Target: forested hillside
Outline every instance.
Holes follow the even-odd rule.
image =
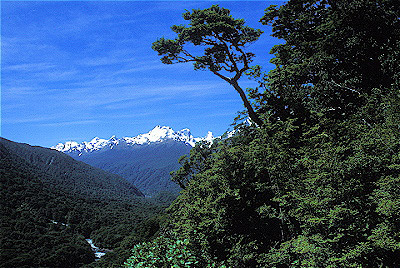
[[[181,190],[176,183],[171,182],[169,173],[179,167],[178,161],[179,157],[189,153],[191,146],[181,142],[171,140],[160,143],[147,144],[118,149],[95,152],[77,157],[76,159],[91,165],[118,175],[124,178],[140,189],[145,194],[149,196],[155,195],[161,191],[167,191],[176,194]]]
[[[0,200],[1,204],[0,237],[0,267],[80,267],[85,264],[89,264],[95,261],[95,257],[85,238],[92,238],[97,245],[103,248],[114,249],[112,261],[108,261],[107,267],[119,267],[130,253],[122,251],[136,242],[144,241],[155,232],[150,231],[147,223],[148,219],[160,213],[163,209],[155,202],[146,201],[138,190],[118,176],[96,169],[54,150],[15,143],[1,138],[0,147]]]
[[[169,219],[162,234],[152,242],[137,244],[125,267],[366,267],[400,267],[400,261],[400,71],[400,5],[395,0],[317,1],[291,0],[281,6],[266,6],[265,15],[259,20],[262,24],[272,26],[273,36],[284,41],[272,49],[274,69],[265,75],[258,66],[251,66],[252,53],[250,44],[258,39],[260,31],[246,27],[244,21],[230,16],[230,11],[216,5],[204,10],[187,11],[183,15],[189,26],[180,25],[171,27],[177,35],[176,39],[159,39],[152,45],[166,64],[193,62],[195,69],[208,70],[232,85],[239,94],[253,123],[249,126],[238,123],[235,135],[210,145],[205,143],[196,146],[173,178],[186,188],[168,209]],[[244,97],[239,78],[246,75],[257,81],[260,87],[249,90]],[[197,47],[196,53],[204,47],[204,54],[192,54],[193,45]]]
[[[0,137],[0,143],[4,149],[3,156],[10,158],[13,163],[19,163],[20,170],[37,174],[43,182],[69,192],[82,196],[89,197],[102,198],[106,196],[117,199],[127,199],[144,195],[138,189],[124,179],[114,174],[109,173],[76,160],[62,153],[47,148],[39,147],[35,147],[25,144],[12,142]]]
[[[207,140],[213,140],[212,132],[208,132],[207,137],[193,137],[189,129],[183,129],[175,132],[171,127],[165,126],[156,126],[151,131],[132,137],[124,137],[119,139],[114,136],[107,140],[96,137],[89,142],[78,143],[73,141],[69,141],[65,143],[60,143],[52,148],[65,153],[75,159],[86,163],[90,165],[118,175],[130,182],[148,197],[155,196],[161,192],[169,192],[177,195],[181,188],[170,179],[170,172],[179,168],[178,160],[181,156],[189,154],[191,148],[195,145],[196,141]]]

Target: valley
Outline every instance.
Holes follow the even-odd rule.
[[[1,2],[2,81],[0,157],[0,268],[307,268],[400,267],[400,7],[398,0],[310,1],[288,0],[284,1],[228,1],[212,3],[205,1],[74,1],[5,1]],[[222,136],[215,139],[209,128]]]
[[[1,240],[0,267],[81,267],[85,265],[89,265],[95,261],[95,255],[86,239],[90,239],[99,248],[118,250],[106,253],[114,256],[111,261],[96,261],[96,267],[101,267],[101,262],[107,263],[104,267],[109,267],[115,262],[121,264],[129,255],[130,243],[126,240],[142,241],[156,232],[156,228],[145,235],[136,230],[150,219],[161,216],[166,205],[153,200],[144,198],[144,194],[124,179],[118,176],[90,166],[54,150],[17,143],[0,138],[1,216]]]
[[[126,137],[118,139],[114,136],[107,140],[96,137],[89,142],[84,142],[80,143],[71,141],[64,143],[60,143],[52,148],[90,165],[121,176],[134,185],[147,196],[154,196],[161,192],[168,192],[176,194],[181,190],[179,186],[170,180],[170,172],[179,169],[179,165],[178,160],[181,156],[189,154],[191,148],[199,141],[212,141],[214,138],[210,132],[203,138],[196,138],[192,136],[189,129],[184,129],[179,131],[175,131],[171,128],[167,126],[157,126],[148,132],[134,137]]]

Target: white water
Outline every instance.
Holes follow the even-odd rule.
[[[87,243],[88,242],[95,254],[95,257],[99,259],[100,258],[106,254],[105,252],[101,251],[100,250],[97,246],[95,246],[92,240],[93,239],[86,239]]]

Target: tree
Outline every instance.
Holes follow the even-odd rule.
[[[383,96],[387,94],[392,86],[399,86],[398,77],[399,69],[398,56],[400,35],[399,30],[400,24],[399,17],[400,9],[397,1],[393,0],[378,1],[374,0],[360,0],[354,1],[334,0],[295,0],[279,7],[270,5],[260,22],[273,27],[273,36],[284,40],[285,42],[276,46],[270,51],[276,56],[271,62],[275,64],[276,68],[268,74],[268,83],[269,92],[275,92],[266,99],[270,109],[272,103],[279,118],[307,116],[307,111],[313,110],[326,113],[330,118],[345,118],[357,112],[368,100],[376,88],[381,89]]]
[[[152,44],[152,48],[162,57],[161,60],[164,64],[183,63],[192,62],[195,70],[209,70],[214,74],[230,84],[239,94],[250,117],[257,125],[262,126],[262,121],[254,110],[244,91],[239,85],[238,81],[244,73],[252,68],[250,65],[255,55],[253,53],[245,51],[245,46],[256,41],[263,32],[258,29],[254,29],[244,25],[245,21],[242,19],[234,19],[230,14],[230,10],[222,8],[217,5],[211,7],[203,10],[198,9],[191,12],[188,11],[182,15],[185,20],[190,21],[190,26],[179,25],[175,25],[170,28],[178,35],[176,39],[169,39],[161,38]],[[192,45],[204,47],[203,53],[198,55],[186,49]],[[192,51],[197,51],[194,47]]]
[[[165,268],[173,267],[186,268],[204,267],[211,268],[216,267],[215,263],[205,261],[202,257],[195,254],[190,247],[190,243],[187,239],[183,240],[178,240],[160,236],[155,239],[154,241],[141,243],[134,246],[131,257],[125,262],[124,267],[129,268],[134,268],[138,267]],[[225,266],[217,266],[221,268],[225,268]]]
[[[186,186],[193,176],[202,170],[206,169],[209,165],[210,160],[210,156],[214,153],[217,146],[215,142],[211,143],[207,141],[201,141],[197,143],[195,147],[191,149],[189,158],[187,155],[182,155],[178,161],[181,166],[179,169],[170,173],[172,181],[176,182],[183,190]]]
[[[264,110],[269,112],[277,123],[294,119],[298,128],[298,145],[286,140],[296,159],[290,167],[291,179],[286,182],[277,195],[283,214],[294,218],[287,224],[291,235],[276,248],[271,250],[266,259],[269,266],[284,264],[288,267],[396,267],[398,263],[400,253],[398,211],[393,206],[399,199],[398,182],[399,178],[398,137],[398,119],[399,73],[399,19],[400,9],[396,1],[390,0],[379,1],[369,0],[343,1],[292,0],[279,7],[273,6],[268,8],[262,20],[263,24],[272,24],[273,36],[284,39],[285,43],[275,46],[271,52],[276,55],[272,61],[277,67],[269,73],[265,83],[267,90],[264,95]],[[276,135],[272,133],[270,140],[275,140]]]
[[[168,210],[170,232],[180,239],[187,239],[195,252],[199,252],[207,259],[235,267],[400,267],[400,187],[400,138],[399,129],[400,109],[399,73],[400,33],[400,8],[395,0],[357,0],[353,1],[335,0],[291,0],[281,6],[268,8],[262,21],[273,26],[273,35],[286,41],[273,48],[275,67],[260,84],[267,89],[260,97],[257,113],[263,121],[262,129],[244,125],[231,137],[215,143],[211,149],[207,146],[199,147],[181,161],[182,167],[173,178],[185,184],[185,188]],[[169,61],[168,54],[163,60]]]

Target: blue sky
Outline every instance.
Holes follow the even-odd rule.
[[[156,125],[167,125],[176,130],[189,128],[194,136],[205,136],[209,130],[216,135],[222,135],[230,126],[238,112],[244,109],[239,95],[225,82],[207,71],[194,71],[191,64],[164,65],[160,62],[159,57],[151,48],[151,44],[160,37],[175,38],[169,26],[186,23],[180,15],[187,9],[206,8],[214,4],[230,9],[234,18],[244,18],[249,26],[264,30],[263,37],[247,49],[257,54],[255,63],[263,66],[265,70],[271,69],[269,49],[280,41],[270,37],[271,27],[262,25],[258,22],[267,6],[277,2],[267,1],[221,1],[183,2],[173,1],[73,2],[41,1],[37,2],[21,1],[1,2],[1,59],[2,127],[1,136],[14,141],[49,147],[59,142],[74,140],[80,142],[98,136],[102,138],[132,136],[149,131]],[[254,86],[253,82],[243,78],[240,82],[244,88]]]

